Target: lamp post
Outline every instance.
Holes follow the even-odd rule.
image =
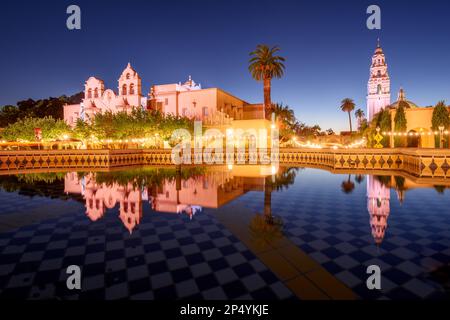
[[[443,147],[443,137],[444,125],[443,127],[442,125],[438,127],[439,131],[440,145],[441,150]]]

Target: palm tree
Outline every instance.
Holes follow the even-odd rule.
[[[359,109],[356,110],[355,115],[358,120],[358,128],[362,127],[361,126],[362,121],[365,116],[365,114],[363,110],[359,108]]]
[[[349,98],[346,98],[342,100],[341,105],[340,107],[343,112],[348,112],[350,128],[350,132],[352,132],[352,131],[351,112],[355,109],[355,104],[353,100]]]
[[[285,67],[283,63],[286,59],[275,54],[281,49],[277,46],[270,47],[266,45],[258,45],[255,50],[250,53],[249,67],[248,68],[253,78],[258,81],[263,81],[264,87],[264,102],[265,118],[269,118],[272,110],[271,99],[271,78],[281,78],[284,74]]]
[[[277,104],[272,104],[272,111],[275,115],[276,119],[279,120],[280,123],[285,126],[289,126],[295,123],[296,121],[295,114],[293,110],[287,105],[283,105],[282,103],[275,103]]]

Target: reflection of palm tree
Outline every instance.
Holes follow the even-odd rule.
[[[355,187],[355,185],[351,180],[351,175],[349,175],[348,178],[348,180],[342,182],[341,187],[342,191],[347,194],[351,194]]]
[[[272,224],[274,223],[272,213],[271,207],[272,193],[273,190],[279,191],[287,188],[294,183],[298,169],[296,168],[288,168],[280,170],[278,174],[273,177],[269,176],[265,178],[264,193],[264,214],[266,218],[267,223]]]
[[[265,179],[264,192],[264,214],[266,222],[267,223],[272,225],[273,223],[273,219],[271,207],[272,185],[268,180],[272,179],[270,178],[272,177],[266,177]]]
[[[264,191],[264,215],[257,214],[252,220],[250,228],[257,238],[265,239],[267,241],[275,237],[282,237],[282,220],[278,217],[273,216],[271,207],[272,195],[273,190],[279,191],[293,184],[295,180],[298,168],[284,168],[279,171],[279,173],[274,176],[269,176],[265,178]]]
[[[405,178],[400,176],[395,176],[394,179],[396,187],[397,194],[400,204],[403,204],[405,197],[405,190],[406,192],[405,183]]]
[[[359,184],[361,184],[362,181],[364,181],[364,176],[360,174],[359,174],[355,176],[355,181]]]
[[[266,183],[270,183],[273,189],[277,191],[281,191],[288,188],[291,184],[292,185],[295,181],[296,176],[299,169],[297,168],[293,168],[289,167],[287,168],[282,168],[273,178],[272,180],[272,177],[267,177],[271,179],[266,179]]]

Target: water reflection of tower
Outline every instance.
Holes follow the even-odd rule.
[[[390,211],[390,188],[378,180],[373,176],[368,176],[367,183],[367,203],[368,209],[370,216],[370,222],[372,234],[376,244],[379,246],[382,242],[384,238],[387,227],[387,222]]]

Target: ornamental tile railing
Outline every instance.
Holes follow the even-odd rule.
[[[276,154],[272,155],[272,160],[278,160],[281,165],[287,165],[325,168],[337,173],[351,171],[384,171],[403,172],[416,177],[429,177],[450,178],[450,149],[340,149],[336,150],[328,149],[293,149],[283,148]],[[103,150],[95,149],[93,150],[41,150],[19,151],[0,151],[0,173],[4,174],[30,170],[64,170],[68,169],[81,170],[109,170],[115,168],[123,168],[133,166],[143,166],[147,165],[162,166],[172,165],[171,149],[151,149]],[[228,160],[233,159],[235,164],[239,161],[246,164],[262,164],[259,152],[255,155],[247,153],[236,153],[228,154],[222,153],[214,154],[203,158],[204,162],[212,163],[214,159],[219,159],[226,164]],[[261,150],[263,154],[270,159],[270,150]],[[198,161],[200,156],[192,153],[191,158],[193,164],[196,156]]]

